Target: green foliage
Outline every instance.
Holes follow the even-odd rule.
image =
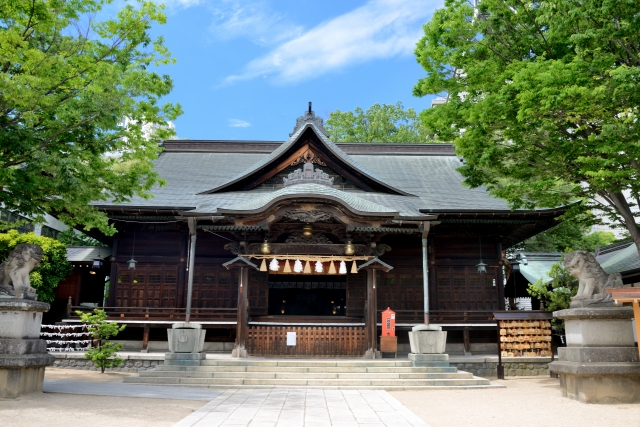
[[[584,250],[592,252],[598,247],[606,246],[615,242],[617,237],[611,232],[597,231],[586,235],[589,228],[581,224],[576,224],[568,222],[563,222],[557,226],[528,239],[521,244],[521,250],[531,252],[567,252],[575,250]]]
[[[355,113],[350,111],[344,112],[337,110],[330,113],[330,117],[326,121],[326,128],[332,141],[339,142],[385,142],[408,143],[427,142],[427,136],[414,109],[410,108],[405,110],[402,104],[399,100],[395,105],[389,104],[374,104],[365,111],[358,107],[355,109]]]
[[[23,243],[30,243],[39,245],[43,250],[43,257],[40,263],[30,274],[30,278],[31,286],[37,290],[38,300],[50,303],[55,299],[55,289],[59,282],[61,281],[72,272],[72,266],[67,260],[66,247],[63,243],[51,238],[36,235],[33,233],[26,233],[20,234],[15,230],[11,230],[6,233],[0,234],[0,260],[5,260],[11,251],[17,245]]]
[[[470,187],[486,186],[492,194],[508,201],[513,208],[553,207],[571,204],[567,217],[577,217],[594,207],[627,229],[640,250],[640,234],[638,226],[640,195],[640,16],[637,1],[591,0],[545,0],[538,2],[522,2],[518,0],[481,0],[476,11],[468,0],[446,0],[444,8],[435,12],[431,21],[424,26],[425,35],[418,44],[415,52],[427,75],[414,86],[414,95],[448,93],[448,102],[420,113],[424,126],[440,140],[453,142],[466,163],[459,169]]]
[[[181,113],[180,106],[159,102],[173,87],[170,77],[149,70],[174,62],[161,37],[153,38],[150,33],[154,23],[165,24],[163,7],[151,2],[126,3],[114,18],[98,21],[96,17],[111,0],[38,0],[28,1],[0,0],[0,189],[0,204],[4,209],[19,212],[37,222],[42,221],[44,213],[55,213],[60,220],[69,225],[83,224],[88,229],[97,227],[108,235],[116,231],[108,225],[106,214],[97,210],[90,202],[109,200],[122,203],[134,196],[147,197],[152,186],[162,182],[151,167],[160,150],[156,140],[169,138],[174,133],[166,124]]]
[[[69,246],[107,246],[99,241],[83,233],[74,231],[74,229],[70,228],[62,232],[58,233],[57,240],[62,242]]]
[[[117,352],[122,348],[122,344],[117,344],[110,342],[102,342],[116,336],[120,332],[125,329],[126,325],[118,326],[117,323],[106,321],[107,315],[105,311],[101,309],[94,309],[93,312],[86,313],[81,311],[75,311],[80,317],[82,322],[89,325],[88,330],[91,334],[93,338],[99,345],[90,349],[85,354],[86,358],[92,360],[96,367],[100,367],[102,374],[106,368],[118,367],[122,364],[123,359],[115,357]]]
[[[551,284],[545,283],[542,278],[533,284],[529,284],[528,290],[529,294],[543,301],[546,311],[554,311],[569,308],[571,297],[577,293],[578,285],[578,279],[570,275],[568,271],[564,268],[562,261],[554,264],[548,274],[552,279]],[[562,327],[563,322],[557,322],[557,318],[553,320],[557,325]]]

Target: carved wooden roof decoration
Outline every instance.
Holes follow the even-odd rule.
[[[287,167],[297,164],[303,161],[328,167],[364,191],[398,195],[411,195],[406,192],[392,186],[376,176],[358,163],[355,159],[348,155],[326,137],[324,133],[312,122],[307,122],[293,133],[290,139],[275,150],[267,158],[263,159],[224,184],[210,190],[198,193],[202,195],[233,191],[248,191],[258,186]]]

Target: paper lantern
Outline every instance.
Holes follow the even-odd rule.
[[[347,269],[345,261],[341,261],[340,263],[339,270],[339,274],[347,274]]]

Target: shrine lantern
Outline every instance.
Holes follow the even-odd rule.
[[[395,323],[396,313],[388,307],[387,309],[382,312],[382,336],[395,336]]]

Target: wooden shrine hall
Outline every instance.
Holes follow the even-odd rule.
[[[492,310],[504,310],[503,250],[556,224],[562,210],[511,211],[504,201],[491,197],[484,188],[471,189],[462,185],[463,178],[456,170],[462,163],[448,144],[333,143],[329,139],[321,121],[309,107],[286,142],[165,140],[155,168],[167,185],[154,188],[150,199],[134,198],[127,203],[99,203],[118,231],[112,239],[111,276],[107,310],[110,318],[129,325],[119,338],[142,340],[145,349],[150,341],[166,340],[166,330],[172,322],[188,319],[207,328],[207,342],[232,342],[250,355],[331,356],[361,356],[376,350],[381,310],[394,309],[401,343],[412,326],[426,321],[449,330],[450,341],[464,343],[467,350],[470,342],[496,343]],[[286,334],[293,331],[297,336],[296,346],[286,345]]]

